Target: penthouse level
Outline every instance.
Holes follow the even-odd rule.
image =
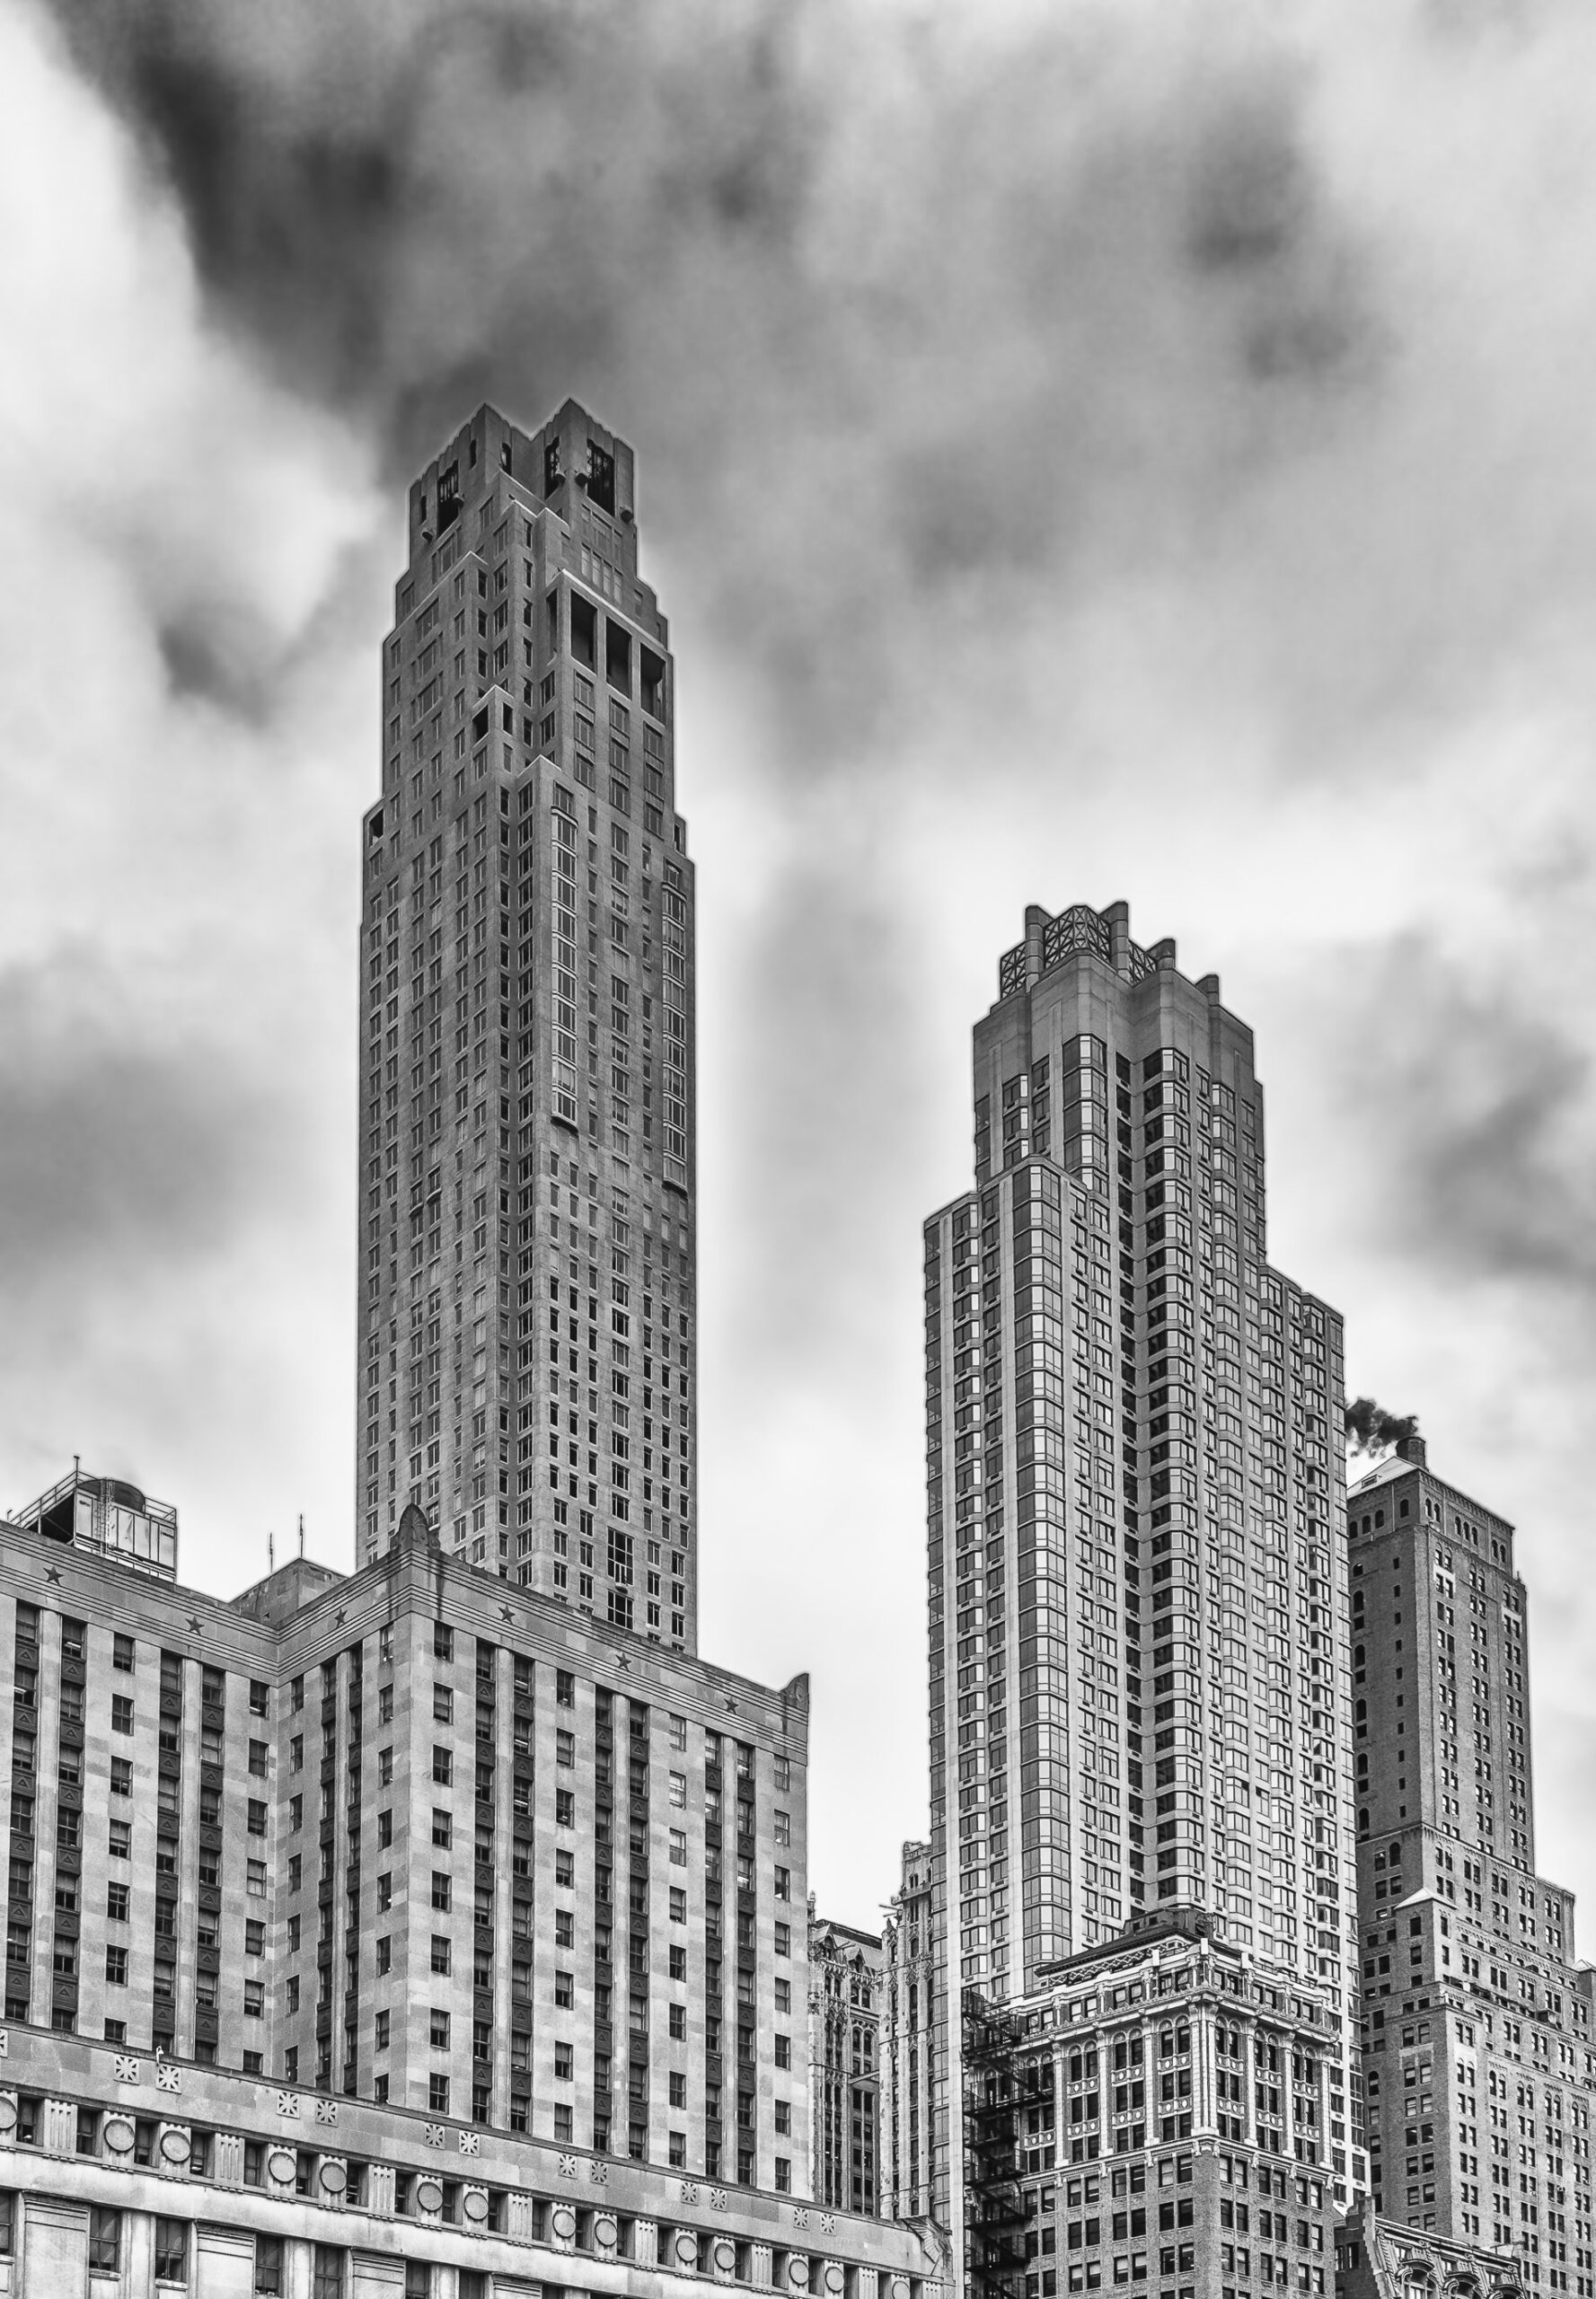
[[[807,2189],[806,1678],[775,1691],[622,1631],[601,1630],[552,1600],[488,1578],[439,1551],[416,1510],[382,1558],[349,1578],[295,1561],[230,1604],[15,1525],[0,1523],[0,1781],[10,1784],[5,2004],[13,2044],[23,2025],[429,2115],[440,2126],[539,2138],[801,2198]]]

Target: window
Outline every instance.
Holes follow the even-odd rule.
[[[452,1889],[451,1878],[448,1872],[434,1871],[432,1874],[431,1895],[431,1905],[434,1909],[443,1912],[450,1911],[452,1905]]]
[[[571,1828],[575,1827],[575,1801],[574,1792],[556,1790],[556,1826]]]
[[[673,1807],[681,1808],[686,1804],[686,1778],[683,1773],[671,1771],[668,1776],[668,1801]]]
[[[249,1706],[251,1714],[264,1717],[269,1713],[269,1686],[265,1680],[251,1679],[250,1684]]]
[[[338,2247],[318,2243],[314,2248],[311,2299],[345,2299],[345,2252]]]
[[[452,1662],[454,1650],[453,1631],[450,1626],[441,1622],[435,1622],[433,1649],[435,1659],[445,1663]]]
[[[154,2275],[157,2282],[186,2284],[188,2279],[189,2221],[158,2216],[155,2223],[154,2247]]]
[[[434,1847],[447,1849],[452,1847],[452,1819],[448,1810],[434,1807],[432,1816],[431,1840]]]
[[[685,1831],[673,1828],[669,1830],[669,1845],[668,1855],[670,1864],[685,1865],[687,1857]]]
[[[774,2037],[775,2064],[779,2069],[789,2069],[791,2065],[791,2053],[790,2039],[788,2035],[779,2033]]]
[[[777,1808],[773,1812],[774,1841],[778,1846],[789,1846],[791,1842],[791,1823],[789,1811]]]
[[[378,2052],[389,2049],[391,2036],[391,2013],[387,2009],[376,2013],[375,2025],[375,2048]]]
[[[566,1909],[557,1909],[555,1916],[555,1944],[557,1948],[574,1948],[574,1918],[572,1911]]]
[[[435,2074],[429,2077],[428,2091],[428,2106],[435,2114],[447,2114],[449,2102],[449,2079],[445,2076]]]
[[[392,1812],[391,1808],[378,1811],[377,1819],[377,1848],[382,1849],[389,1848],[392,1842]],[[302,1801],[295,1798],[293,1802],[296,1805]]]
[[[375,1970],[378,1977],[388,1975],[392,1967],[392,1941],[390,1935],[384,1935],[376,1942]]]
[[[431,1777],[436,1784],[452,1784],[452,1754],[446,1747],[434,1746]]]
[[[557,2080],[567,2081],[574,2080],[574,2048],[569,2043],[557,2042],[554,2048],[554,2074]]]
[[[251,1739],[249,1745],[248,1770],[253,1777],[266,1778],[268,1771],[268,1743]]]
[[[574,1979],[571,1971],[556,1969],[553,1998],[558,2008],[570,2008],[574,2003]]]
[[[674,1982],[685,1982],[687,1977],[685,1947],[673,1943],[669,1949],[669,1977]]]
[[[667,1737],[669,1748],[675,1750],[684,1750],[686,1747],[687,1722],[684,1716],[670,1713],[667,1716]]]
[[[258,1958],[264,1954],[265,1943],[265,1928],[263,1919],[246,1920],[245,1932],[245,1951],[248,1956]]]
[[[451,1942],[446,1935],[433,1934],[431,1938],[430,1959],[430,1969],[433,1973],[446,1975],[451,1971]]]
[[[672,2003],[668,2007],[668,2026],[670,2039],[675,2040],[686,2040],[686,2007],[683,2004]]]
[[[392,1784],[393,1774],[393,1748],[390,1746],[384,1748],[379,1752],[378,1767],[378,1784],[386,1786]]]
[[[780,2013],[789,2013],[791,2007],[791,1992],[790,1982],[783,1978],[777,1978],[774,1983],[774,2009]]]
[[[789,1793],[791,1785],[791,1763],[789,1756],[779,1754],[774,1757],[774,1785],[777,1793]]]
[[[267,1882],[266,1863],[262,1859],[248,1859],[246,1870],[246,1892],[249,1897],[264,1898],[267,1895]]]
[[[559,1706],[575,1708],[575,1680],[573,1671],[557,1670],[556,1687],[556,1700]]]
[[[109,1825],[109,1852],[111,1858],[129,1859],[131,1845],[131,1822],[112,1819]]]
[[[120,1986],[127,1986],[128,1962],[128,1950],[124,1946],[113,1945],[106,1947],[105,1955],[105,1977],[108,1985]]]
[[[283,2241],[282,2237],[260,2235],[256,2237],[252,2289],[258,2299],[281,2299],[284,2293],[284,2270]]]
[[[247,1831],[251,1836],[264,1837],[267,1832],[267,1808],[265,1801],[252,1799],[248,1801],[247,1814]]]
[[[774,2160],[775,2181],[776,2191],[781,2193],[791,2192],[791,2165],[789,2157],[777,2156]]]
[[[110,2207],[91,2207],[90,2214],[88,2264],[91,2273],[120,2274],[120,2242],[121,2223],[119,2211]]]
[[[684,1888],[671,1887],[670,1890],[669,1911],[670,1920],[674,1923],[686,1923],[686,1893]]]
[[[245,1980],[243,1991],[243,2012],[246,2018],[260,2019],[264,2015],[264,1982],[258,1980]]]
[[[112,1757],[110,1760],[110,1791],[113,1795],[130,1797],[132,1793],[132,1760]]]
[[[448,2012],[434,2008],[429,2013],[429,2041],[433,2049],[448,2049],[450,2042],[450,2016]]]
[[[786,1957],[790,1955],[790,1925],[779,1919],[774,1925],[774,1951],[777,1956]]]
[[[134,1728],[134,1703],[131,1696],[113,1696],[111,1704],[111,1722],[113,1731],[124,1734],[132,1734]]]
[[[392,1685],[384,1685],[379,1688],[378,1709],[378,1721],[380,1725],[387,1725],[392,1722],[393,1711],[393,1689]]]
[[[451,1722],[453,1715],[453,1695],[450,1687],[434,1684],[433,1713],[436,1722]]]
[[[774,1871],[774,1897],[779,1900],[790,1900],[790,1873],[788,1868],[778,1865]]]
[[[132,1672],[135,1667],[135,1645],[133,1638],[118,1633],[113,1639],[113,1668],[119,1671]]]

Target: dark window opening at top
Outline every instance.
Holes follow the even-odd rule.
[[[590,499],[596,507],[613,515],[614,509],[614,458],[590,440],[589,448],[588,491]]]
[[[437,524],[440,535],[460,514],[461,498],[458,465],[455,462],[440,473],[437,493]]]
[[[549,496],[562,483],[563,478],[560,461],[560,443],[556,437],[545,444],[543,463],[543,481],[545,497]]]
[[[623,692],[630,693],[630,638],[625,630],[606,619],[606,675],[609,683]]]
[[[428,498],[426,491],[422,489],[419,498],[419,509],[418,514],[419,522],[424,524],[427,519],[427,513]]]
[[[474,468],[478,459],[478,445],[474,436],[468,441],[469,454],[469,462],[471,467]]]
[[[597,617],[595,609],[592,603],[573,594],[570,599],[570,651],[574,659],[590,669],[595,668]]]
[[[666,669],[664,660],[644,646],[639,649],[642,708],[651,716],[663,721],[666,714],[665,685]]]
[[[500,455],[501,468],[507,472],[511,471],[511,444],[507,440],[501,446]]]

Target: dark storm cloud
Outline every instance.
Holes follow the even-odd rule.
[[[13,1306],[55,1286],[66,1309],[74,1286],[85,1283],[92,1301],[137,1266],[152,1271],[175,1258],[203,1257],[223,1241],[282,1149],[269,1104],[235,1068],[231,1054],[201,1038],[154,1044],[140,1024],[137,1001],[101,962],[85,959],[38,969],[15,965],[0,973],[0,1289]]]
[[[57,0],[74,49],[128,116],[178,198],[214,304],[286,378],[375,431],[392,476],[407,471],[483,394],[531,418],[574,390],[637,436],[645,454],[645,524],[719,632],[777,691],[765,757],[819,773],[875,747],[927,706],[933,667],[986,644],[1016,612],[1010,580],[1086,583],[1101,551],[1153,551],[1220,515],[1215,489],[1301,445],[1276,401],[1336,424],[1350,378],[1366,383],[1380,338],[1363,263],[1323,187],[1304,123],[1305,79],[1258,29],[1240,39],[1214,8],[1172,34],[1168,11],[1074,7],[995,42],[939,22],[813,0],[790,6],[475,5],[303,0],[266,12],[222,0]]]
[[[1454,1278],[1500,1281],[1596,1321],[1596,1187],[1590,1154],[1593,1111],[1592,1053],[1508,967],[1485,986],[1475,986],[1421,938],[1403,938],[1367,970],[1349,1002],[1344,1058],[1348,1087],[1380,1148],[1376,1229],[1404,1255]]]

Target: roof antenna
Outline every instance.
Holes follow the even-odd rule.
[[[298,1518],[298,1547],[299,1557],[302,1562],[304,1555],[304,1531],[303,1512],[300,1512]]]

